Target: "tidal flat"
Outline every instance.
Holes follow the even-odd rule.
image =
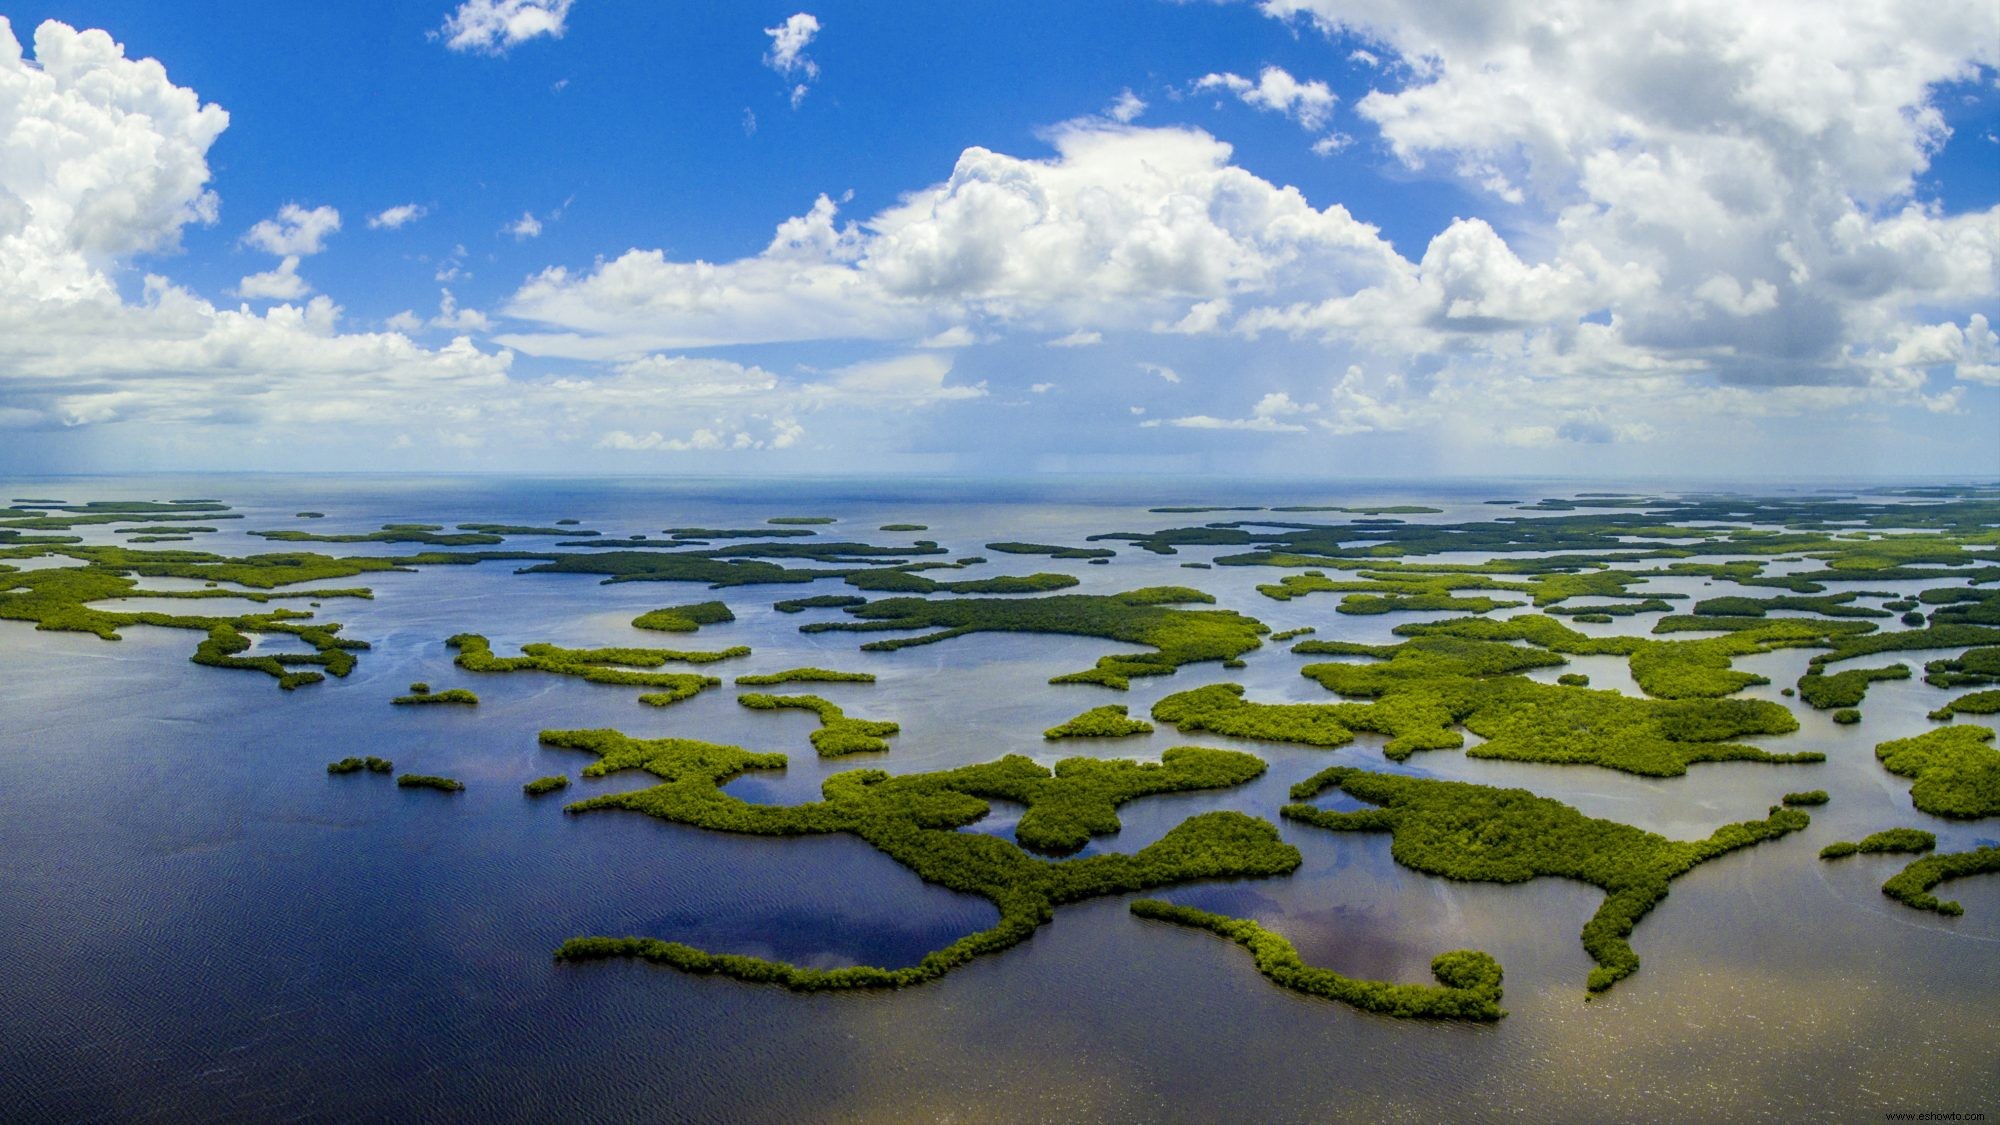
[[[2000,1023],[2000,876],[1991,873],[1993,745],[1974,730],[1878,749],[1952,728],[1993,728],[1990,711],[1930,715],[1991,681],[2000,511],[1991,495],[1906,495],[1887,488],[1655,491],[1602,508],[1572,485],[1514,481],[1404,487],[1240,482],[756,482],[303,477],[8,479],[5,495],[64,497],[63,510],[23,509],[0,561],[0,993],[0,1102],[25,1118],[1247,1120],[1845,1118],[1916,1106],[1985,1107]],[[1295,870],[1122,889],[1063,904],[1025,939],[914,986],[807,993],[628,958],[557,961],[571,939],[638,938],[820,972],[903,969],[1003,921],[1006,912],[851,834],[757,836],[618,810],[614,796],[661,784],[641,769],[591,772],[540,732],[606,729],[784,757],[713,788],[735,806],[809,806],[858,768],[901,778],[1020,758],[1152,760],[1190,743],[1258,758],[1225,785],[1135,796],[1063,840],[1056,866],[1138,854],[1204,813],[1259,818],[1299,857]],[[1399,862],[1395,831],[1331,831],[1281,814],[1297,785],[1331,767],[1524,792],[1674,842],[1766,817],[1790,794],[1802,825],[1683,871],[1628,935],[1644,964],[1595,994],[1582,932],[1606,892],[1567,878],[1467,882]],[[1685,771],[1616,769],[1617,754],[1525,751],[1549,700],[1648,699],[1647,743]],[[1284,988],[1263,970],[1297,963],[1341,981],[1436,989],[1433,960],[1459,950],[1492,959],[1468,1019],[1435,1005],[1355,1004],[1347,984]],[[1250,722],[1176,726],[1162,700],[1227,684],[1246,706],[1324,709],[1342,735],[1320,746]],[[1938,858],[1968,855],[1936,891],[1964,914],[1912,908],[1882,891],[1915,857],[1870,848],[1829,863],[1820,850],[1894,829],[1931,833]],[[552,541],[571,518],[612,542],[671,528],[772,529],[676,567]],[[1010,848],[1030,805],[958,792],[952,828]],[[263,586],[271,567],[188,560],[280,555],[383,560],[325,580]],[[900,728],[855,758],[815,752],[829,713]],[[329,765],[374,756],[463,790],[419,794]],[[554,664],[495,674],[446,642],[462,635]],[[1113,706],[1130,716],[1115,739],[1043,735]],[[457,546],[377,532],[418,526],[532,538]],[[168,520],[217,528],[192,543],[134,544],[133,530]],[[1192,587],[1210,602],[1133,600],[1138,626],[1115,617],[1121,597],[1163,587]],[[386,707],[420,682],[478,706]],[[285,692],[273,681],[338,653],[345,670]],[[633,705],[656,675],[688,681],[670,708]],[[1243,940],[1281,936],[1292,960],[1247,956],[1212,920]],[[197,663],[212,620],[227,623],[233,661]],[[1590,705],[1572,718],[1616,732],[1626,706]],[[66,566],[95,574],[86,584],[11,581]],[[321,510],[303,542],[256,535]],[[1030,603],[1018,612],[922,610],[957,601]],[[1336,815],[1376,807],[1333,790],[1311,800]],[[1035,609],[1068,605],[1103,615],[1080,627]],[[827,708],[744,704],[759,693],[816,699]],[[1427,846],[1477,847],[1496,820]],[[1445,732],[1409,753],[1384,746],[1408,731]],[[36,589],[74,589],[91,599],[27,604]],[[1680,753],[1727,741],[1762,757]],[[843,549],[801,555],[804,527]],[[877,645],[967,626],[934,644]],[[204,507],[120,505],[190,495]],[[925,540],[872,530],[917,521]]]

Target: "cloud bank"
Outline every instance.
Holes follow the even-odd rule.
[[[1021,156],[974,145],[888,206],[847,214],[830,189],[776,225],[763,249],[711,262],[638,246],[536,271],[484,309],[442,291],[435,316],[408,310],[362,332],[300,272],[338,238],[343,216],[331,204],[293,202],[248,227],[237,246],[276,259],[240,278],[228,309],[154,272],[188,229],[218,220],[208,154],[229,117],[101,33],[43,23],[29,58],[0,19],[0,411],[14,427],[79,427],[123,421],[372,426],[401,410],[439,434],[520,435],[625,454],[781,449],[808,446],[813,415],[888,417],[986,396],[986,379],[1041,396],[1060,382],[1073,413],[1097,385],[1104,422],[1146,439],[1331,442],[1366,434],[1421,432],[1502,449],[1621,444],[1876,408],[1953,413],[2000,380],[2000,345],[1989,315],[2000,292],[2000,207],[1953,212],[1926,193],[1926,175],[1951,134],[1939,102],[1953,83],[1991,83],[2000,54],[2000,10],[1988,3],[1810,5],[1507,0],[1470,9],[1391,0],[1263,0],[1257,7],[1377,86],[1344,104],[1327,84],[1267,65],[1253,78],[1217,69],[1188,86],[1289,118],[1336,150],[1335,116],[1412,175],[1451,178],[1482,205],[1403,249],[1357,212],[1251,171],[1228,142],[1191,124],[1152,124],[1160,110],[1125,88],[1101,112],[1045,128],[1046,151]],[[563,32],[571,0],[468,0],[439,32],[449,49],[490,53]],[[808,54],[821,23],[804,11],[769,29],[766,64],[803,93],[820,71]],[[773,368],[760,352],[801,343],[850,361],[830,371]],[[368,228],[397,231],[430,210],[412,202],[373,213]],[[435,265],[437,280],[467,291],[462,247]],[[526,249],[545,224],[526,212],[499,233]],[[1018,376],[979,364],[990,354],[1019,360]],[[1161,399],[1123,413],[1135,386]]]

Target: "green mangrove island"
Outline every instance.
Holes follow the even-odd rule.
[[[1398,863],[1426,873],[1459,880],[1512,883],[1548,876],[1573,879],[1600,887],[1607,897],[1582,930],[1583,947],[1597,964],[1585,983],[1590,992],[1601,992],[1637,970],[1641,962],[1627,940],[1641,918],[1667,896],[1669,881],[1716,857],[1803,829],[1811,822],[1805,813],[1774,805],[1765,820],[1724,825],[1703,841],[1675,841],[1620,823],[1588,817],[1569,806],[1522,790],[1385,774],[1336,765],[1294,786],[1283,817],[1333,831],[1385,831],[1392,834],[1391,854]],[[1379,807],[1351,812],[1328,811],[1305,803],[1332,788]]]
[[[1893,828],[1870,834],[1858,841],[1841,841],[1823,847],[1819,853],[1821,859],[1835,859],[1857,854],[1900,853],[1921,853],[1933,850],[1936,845],[1936,837],[1932,832],[1911,828]]]
[[[405,788],[424,788],[450,793],[463,791],[465,787],[463,783],[448,777],[410,773],[397,776],[397,786]]]
[[[934,630],[920,636],[870,642],[860,646],[866,651],[893,651],[984,631],[1051,633],[1097,637],[1151,647],[1157,652],[1102,657],[1092,669],[1054,677],[1050,683],[1092,683],[1123,690],[1131,678],[1170,674],[1184,663],[1232,660],[1259,646],[1268,626],[1234,611],[1182,609],[1184,604],[1214,604],[1215,598],[1198,590],[1170,586],[1145,588],[1114,595],[1069,595],[1011,599],[959,598],[932,600],[904,597],[884,599],[846,608],[857,622],[815,622],[802,627],[801,632]]]
[[[656,668],[670,662],[703,663],[749,655],[750,649],[740,646],[718,651],[693,651],[641,648],[572,649],[541,643],[523,645],[521,656],[501,657],[494,655],[487,638],[474,634],[459,634],[447,639],[446,644],[459,652],[454,662],[463,670],[480,673],[506,673],[531,670],[580,678],[590,683],[653,689],[639,696],[639,701],[654,706],[665,706],[690,698],[704,689],[721,686],[719,678],[693,673],[635,671],[636,668]]]
[[[450,704],[476,705],[479,701],[478,696],[468,689],[448,689],[441,691],[433,691],[428,683],[419,682],[411,684],[409,694],[392,699],[391,703],[401,705]]]
[[[1151,723],[1130,718],[1126,705],[1111,704],[1090,709],[1061,724],[1044,731],[1044,738],[1048,740],[1071,738],[1115,738],[1150,733],[1154,729]]]
[[[766,686],[797,682],[837,682],[876,683],[876,676],[871,673],[841,671],[808,666],[789,669],[774,673],[739,675],[733,681],[740,686]]]
[[[1366,1011],[1402,1018],[1496,1020],[1507,1014],[1500,1008],[1502,971],[1498,962],[1483,952],[1461,950],[1439,955],[1430,966],[1438,985],[1428,986],[1355,979],[1329,969],[1306,965],[1291,942],[1255,922],[1152,899],[1134,901],[1130,912],[1139,917],[1205,930],[1232,941],[1250,951],[1260,973],[1281,987],[1347,1004]]]
[[[797,695],[785,696],[746,692],[738,697],[738,704],[756,710],[798,709],[814,713],[822,725],[810,735],[810,742],[821,757],[838,757],[856,753],[880,752],[889,750],[886,738],[899,732],[900,725],[891,721],[858,719],[850,717],[836,704],[816,695]]]
[[[727,623],[735,620],[734,614],[724,602],[713,601],[655,609],[633,619],[632,625],[639,629],[669,632],[694,632],[703,626]]]
[[[1983,874],[2000,873],[2000,846],[1989,845],[1963,852],[1932,854],[1914,861],[1883,884],[1883,893],[1915,909],[1932,911],[1945,916],[1959,916],[1964,913],[1962,905],[1954,900],[1943,900],[1930,893],[1938,885],[1948,880]]]
[[[1876,756],[1888,772],[1912,779],[1911,794],[1912,804],[1921,811],[1944,817],[1971,819],[2000,814],[2000,749],[1994,748],[1995,729],[1981,725],[1965,724],[1939,728],[1911,738],[1887,741],[1876,746]]]
[[[632,956],[692,973],[712,973],[799,990],[906,987],[935,979],[979,956],[999,952],[1027,939],[1065,903],[1202,879],[1273,876],[1296,870],[1301,857],[1267,821],[1238,812],[1212,812],[1190,818],[1138,852],[1052,861],[1032,858],[1023,846],[1062,852],[1118,827],[1116,805],[1148,793],[1236,786],[1262,773],[1264,764],[1250,755],[1191,747],[1170,749],[1158,764],[1070,758],[1052,770],[1015,755],[979,765],[895,777],[881,770],[848,771],[826,779],[819,802],[790,806],[750,804],[721,791],[722,784],[747,771],[785,768],[786,756],[687,739],[634,739],[614,730],[543,731],[544,744],[597,756],[582,772],[596,778],[623,769],[641,769],[661,779],[653,787],[595,797],[567,806],[574,814],[616,808],[715,831],[774,836],[852,833],[929,882],[991,901],[1001,913],[997,924],[929,953],[916,965],[896,969],[867,966],[821,969],[744,955],[715,953],[657,937],[578,937],[565,942],[554,954],[560,962]],[[1015,832],[1021,843],[958,830],[990,813],[984,797],[1006,798],[1028,806]]]

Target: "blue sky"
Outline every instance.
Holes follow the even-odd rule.
[[[1383,475],[2000,472],[2000,87],[2000,18],[1991,4],[1763,5],[1267,0],[1263,3],[617,4],[604,0],[407,1],[394,4],[14,4],[0,51],[0,470],[398,468],[691,472],[1099,470]]]

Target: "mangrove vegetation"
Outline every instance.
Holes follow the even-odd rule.
[[[2000,846],[1987,845],[1968,851],[1927,855],[1911,863],[1883,884],[1883,893],[1915,909],[1928,910],[1947,916],[1963,915],[1963,906],[1955,900],[1941,900],[1930,892],[1943,881],[1976,875],[2000,872]]]
[[[1499,963],[1488,954],[1465,949],[1440,955],[1430,964],[1436,987],[1358,979],[1306,964],[1290,941],[1255,922],[1152,899],[1141,899],[1131,904],[1131,913],[1140,917],[1209,931],[1249,950],[1260,973],[1280,987],[1348,1004],[1365,1011],[1401,1018],[1498,1020],[1507,1014],[1500,1008],[1502,971]]]
[[[1641,918],[1667,896],[1669,882],[1717,856],[1804,829],[1810,822],[1806,813],[1774,805],[1765,819],[1725,825],[1701,841],[1676,841],[1621,823],[1588,817],[1569,806],[1524,790],[1385,774],[1336,765],[1296,785],[1282,815],[1294,821],[1336,831],[1386,831],[1392,834],[1391,854],[1398,864],[1455,880],[1514,883],[1545,876],[1572,879],[1600,887],[1607,897],[1581,931],[1584,948],[1597,965],[1585,982],[1590,993],[1601,992],[1638,969],[1641,961],[1627,940]],[[1304,803],[1333,788],[1375,807],[1351,812],[1329,811]]]
[[[858,621],[812,623],[801,628],[803,632],[933,630],[920,636],[870,642],[861,647],[869,651],[893,651],[984,631],[1050,633],[1097,637],[1152,647],[1158,651],[1104,656],[1093,669],[1054,677],[1050,683],[1092,683],[1123,690],[1133,677],[1167,675],[1186,663],[1232,660],[1260,646],[1268,627],[1256,620],[1229,610],[1191,610],[1178,607],[1187,604],[1213,604],[1214,597],[1186,587],[1152,587],[1113,595],[1068,595],[1013,599],[963,598],[941,599],[889,598],[847,608]]]
[[[650,611],[633,619],[632,625],[639,629],[668,632],[695,632],[702,626],[720,624],[735,621],[735,615],[724,602],[713,601],[663,608]]]
[[[1993,728],[1975,724],[1954,724],[1910,738],[1883,742],[1876,747],[1876,757],[1889,772],[1912,779],[1911,796],[1915,808],[1941,817],[1972,819],[2000,814],[2000,750],[1991,745],[1996,735]]]
[[[461,781],[447,777],[410,773],[405,773],[397,777],[397,786],[405,788],[425,788],[450,793],[461,792],[465,787]]]
[[[822,725],[809,736],[818,756],[830,758],[857,753],[886,752],[889,748],[886,738],[899,732],[900,725],[892,721],[858,719],[847,716],[841,707],[817,695],[776,695],[760,693],[744,693],[737,698],[740,705],[759,710],[797,709],[813,712]]]
[[[1485,740],[1467,751],[1473,757],[1558,764],[1589,764],[1649,776],[1679,776],[1693,763],[1726,761],[1813,762],[1824,758],[1818,751],[1776,752],[1733,741],[1740,737],[1790,733],[1798,722],[1784,706],[1761,700],[1708,699],[1660,700],[1536,681],[1518,673],[1563,662],[1553,653],[1505,643],[1426,635],[1392,645],[1307,641],[1293,647],[1295,652],[1375,658],[1369,661],[1308,664],[1300,672],[1339,695],[1367,702],[1262,704],[1245,699],[1240,685],[1219,684],[1170,695],[1155,703],[1151,717],[1180,729],[1333,748],[1351,742],[1359,730],[1388,736],[1382,752],[1395,761],[1419,751],[1455,749],[1465,745],[1461,727]]]
[[[690,652],[677,650],[632,648],[571,649],[541,643],[524,645],[520,657],[496,657],[486,637],[475,634],[456,634],[445,642],[459,653],[454,662],[464,670],[480,673],[505,673],[529,670],[576,677],[592,683],[652,689],[638,698],[640,702],[661,707],[689,698],[706,688],[721,686],[718,678],[698,674],[633,670],[640,668],[656,668],[670,662],[702,663],[750,654],[746,646],[711,652]]]
[[[554,954],[560,962],[631,956],[694,973],[713,973],[800,990],[905,987],[933,980],[977,957],[1001,951],[1027,939],[1065,903],[1204,879],[1283,875],[1297,869],[1301,856],[1265,821],[1236,812],[1210,812],[1186,819],[1155,843],[1130,854],[1107,854],[1056,861],[1034,859],[1013,842],[982,833],[958,831],[991,811],[979,793],[1023,801],[1030,807],[1016,831],[1053,846],[1116,824],[1115,805],[1144,793],[1236,783],[1260,772],[1263,764],[1248,756],[1193,748],[1154,767],[1074,759],[1052,772],[1018,756],[976,766],[896,777],[879,770],[849,771],[826,779],[822,801],[793,806],[753,805],[722,792],[720,786],[745,771],[784,768],[785,756],[684,739],[633,739],[613,730],[543,731],[545,744],[595,754],[587,777],[636,767],[661,780],[650,788],[601,795],[567,806],[574,813],[620,808],[711,830],[778,836],[852,833],[931,883],[989,900],[1001,911],[996,926],[966,936],[904,968],[862,966],[822,970],[750,956],[716,953],[654,937],[581,937],[565,942]]]
[[[733,681],[740,686],[769,686],[797,682],[830,682],[875,683],[877,678],[871,673],[832,670],[816,667],[798,667],[774,673],[739,675]]]
[[[1090,709],[1061,724],[1044,731],[1044,738],[1048,740],[1071,738],[1117,738],[1149,733],[1155,728],[1148,722],[1129,718],[1126,705],[1112,704]]]
[[[1835,859],[1857,854],[1900,853],[1921,853],[1933,850],[1937,844],[1934,833],[1914,828],[1898,827],[1873,833],[1857,841],[1841,841],[1823,847],[1819,853],[1821,859]]]

